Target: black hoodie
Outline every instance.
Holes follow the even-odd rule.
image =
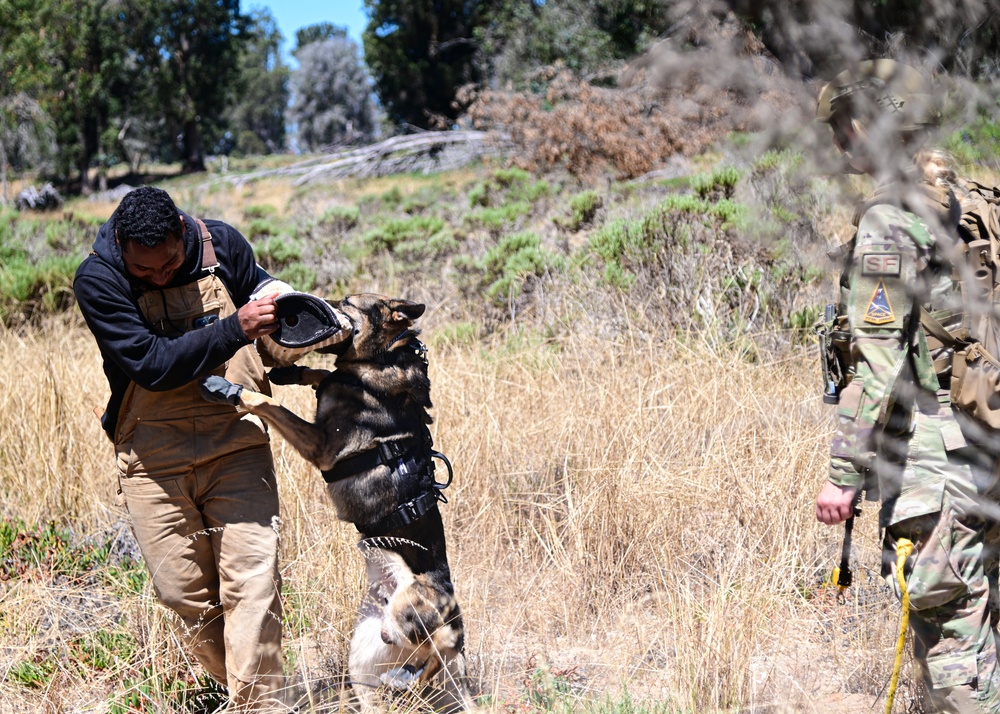
[[[232,357],[239,349],[249,343],[236,314],[173,338],[157,335],[139,309],[137,298],[143,292],[152,288],[127,275],[115,235],[113,217],[100,228],[91,255],[84,260],[76,272],[74,290],[82,313],[99,346],[111,395],[101,423],[113,441],[123,397],[130,382],[152,391],[164,391],[179,387],[209,372]],[[255,262],[251,246],[236,229],[220,221],[206,220],[219,265],[215,272],[227,288],[237,309],[247,303],[256,286],[268,276]],[[202,246],[194,220],[184,213],[186,259],[166,289],[196,281],[207,273],[201,269]]]

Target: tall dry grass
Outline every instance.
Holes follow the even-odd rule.
[[[430,351],[435,443],[455,464],[456,477],[443,510],[454,577],[467,622],[467,650],[474,687],[496,711],[599,709],[603,711],[863,711],[875,703],[888,679],[898,608],[879,586],[874,516],[866,513],[857,526],[858,585],[842,600],[819,584],[838,558],[840,531],[818,526],[812,503],[824,477],[831,420],[820,400],[813,353],[803,347],[749,356],[695,339],[669,339],[624,328],[615,339],[579,334],[547,341],[513,330],[488,344],[456,344],[431,322],[425,333]],[[25,332],[0,332],[0,492],[3,514],[33,523],[56,519],[81,536],[119,528],[124,515],[114,507],[113,451],[91,410],[108,395],[95,345],[79,319],[66,318]],[[120,627],[135,637],[144,675],[199,671],[186,659],[147,584],[141,596],[38,577],[0,583],[0,712],[100,712],[131,683],[123,665],[96,674],[68,661],[39,689],[10,676],[16,665],[66,646],[68,628]],[[364,577],[352,527],[336,521],[317,473],[276,436],[274,442],[283,502],[283,568],[287,609],[286,660],[308,711],[338,711],[348,640]],[[278,386],[276,395],[302,415],[312,411],[312,391]],[[907,679],[901,697],[910,709],[919,705]]]

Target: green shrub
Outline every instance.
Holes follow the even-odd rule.
[[[317,221],[317,224],[327,227],[339,232],[345,232],[355,227],[359,221],[360,215],[360,211],[358,207],[354,206],[334,206],[327,209],[320,217]]]
[[[515,202],[501,206],[480,208],[465,216],[465,223],[472,228],[479,227],[483,228],[494,234],[498,234],[513,227],[521,217],[528,215],[531,209],[530,204],[526,202]]]
[[[393,186],[380,196],[380,200],[385,206],[394,208],[399,206],[403,203],[404,199],[401,189],[397,186]]]
[[[248,221],[277,217],[278,213],[276,207],[268,204],[252,205],[244,207],[243,211],[244,219]]]
[[[551,193],[551,188],[545,180],[533,180],[531,174],[519,168],[497,169],[489,178],[473,187],[468,194],[470,208],[497,206],[511,202],[522,202],[532,204],[541,198]]]
[[[33,264],[23,250],[0,247],[0,322],[7,324],[65,310],[75,303],[71,285],[80,260],[74,256],[49,256]]]
[[[557,225],[571,231],[576,231],[593,221],[597,211],[603,206],[603,200],[596,191],[585,191],[572,197],[569,202],[571,214],[568,218],[558,216],[553,219]]]
[[[440,217],[418,215],[407,218],[390,218],[362,235],[361,242],[364,254],[373,254],[382,252],[394,254],[404,259],[418,259],[438,257],[452,252],[459,246],[452,231]]]
[[[282,235],[269,238],[263,242],[254,245],[254,253],[258,263],[269,273],[273,275],[277,271],[302,259],[303,246],[299,240],[286,235]]]
[[[297,290],[304,292],[311,292],[317,285],[318,276],[316,271],[303,263],[295,262],[283,268],[276,273],[274,277],[287,283]]]
[[[621,277],[629,267],[645,266],[675,243],[684,248],[690,247],[693,233],[706,238],[714,238],[717,234],[747,227],[749,214],[745,207],[729,200],[711,202],[688,195],[670,195],[654,210],[639,220],[618,219],[601,228],[590,237],[589,246],[605,264],[605,277],[608,283],[622,287]],[[711,241],[705,240],[701,245],[707,245]]]
[[[552,270],[562,270],[565,266],[565,261],[559,256],[542,248],[540,240],[534,233],[526,232],[505,236],[478,261],[478,267],[482,272],[483,293],[498,305],[503,305],[518,297],[526,283],[532,278],[539,277]]]
[[[972,124],[952,133],[946,137],[942,143],[943,147],[953,155],[958,163],[965,166],[994,162],[1000,157],[1000,123],[992,116],[984,114],[979,114]]]
[[[786,150],[774,150],[768,151],[758,157],[754,163],[753,168],[755,172],[768,172],[783,168],[789,169],[793,169],[801,166],[805,159],[802,153],[785,149]]]
[[[730,167],[725,167],[706,174],[693,176],[690,180],[690,186],[701,199],[708,200],[719,198],[731,199],[734,193],[736,186],[742,176],[737,169]]]
[[[593,232],[579,259],[584,266],[593,260],[608,285],[629,291],[642,290],[662,304],[663,326],[701,329],[708,328],[713,338],[727,339],[754,329],[788,327],[788,312],[804,286],[820,280],[824,274],[806,263],[807,257],[793,249],[792,241],[768,239],[752,221],[755,217],[747,207],[727,199],[711,202],[689,194],[668,196],[658,207],[638,219],[613,221]]]
[[[283,232],[282,224],[277,220],[272,217],[259,217],[251,220],[246,224],[245,235],[251,242],[266,237],[279,235]]]

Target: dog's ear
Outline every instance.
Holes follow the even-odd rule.
[[[425,310],[425,305],[403,300],[393,299],[386,304],[391,312],[390,317],[390,321],[399,323],[404,322],[413,322],[423,314]]]

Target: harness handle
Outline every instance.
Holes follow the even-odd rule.
[[[439,491],[441,491],[449,487],[453,480],[454,475],[453,468],[448,458],[440,452],[433,450],[430,453],[431,459],[436,458],[442,460],[446,466],[448,471],[448,477],[446,482],[442,483],[434,482],[434,488]]]

